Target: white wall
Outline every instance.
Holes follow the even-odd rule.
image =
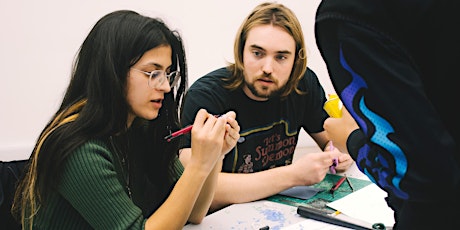
[[[31,1],[21,0],[0,0],[0,69],[1,73],[0,96],[0,160],[9,160],[24,159],[28,157],[40,132],[58,107],[68,83],[71,65],[78,48],[95,22],[105,14],[118,9],[130,9],[153,17],[160,16],[171,28],[179,30],[184,40],[187,52],[190,80],[192,82],[204,74],[216,68],[224,66],[227,61],[233,61],[233,42],[236,31],[245,16],[261,1],[233,0],[226,1],[208,0],[170,0],[166,1],[142,0],[85,0],[73,1],[51,0]],[[279,2],[289,7],[295,12],[302,24],[308,49],[308,64],[317,74],[326,91],[333,92],[333,88],[330,82],[325,65],[317,49],[314,37],[314,20],[316,9],[321,0],[280,0]],[[307,134],[303,133],[299,146],[310,146],[314,144]]]

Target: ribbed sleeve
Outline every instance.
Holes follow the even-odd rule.
[[[178,157],[176,157],[174,166],[174,170],[176,177],[175,179],[178,180],[183,173],[184,169],[184,168]]]
[[[50,196],[50,201],[44,210],[40,210],[40,214],[36,221],[40,228],[47,229],[143,229],[145,222],[140,208],[135,205],[128,196],[125,190],[125,183],[122,178],[122,172],[117,157],[112,154],[102,141],[93,141],[85,144],[79,148],[70,156],[66,162],[57,193]]]

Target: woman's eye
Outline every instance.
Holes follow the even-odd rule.
[[[150,73],[152,77],[152,78],[156,78],[156,77],[160,76],[161,72],[162,71],[155,70],[153,71],[150,72]]]

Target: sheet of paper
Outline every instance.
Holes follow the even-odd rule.
[[[309,227],[303,229],[342,229],[338,226],[302,217],[297,213],[297,207],[292,206],[265,200],[239,204],[234,204],[209,215],[204,218],[201,224],[197,225],[191,224],[184,226],[183,230],[209,230],[224,229],[247,230],[257,230],[263,227],[268,226],[270,230],[278,230],[286,228],[286,230],[301,229],[301,225],[295,225],[300,222],[307,221],[303,224],[308,224]],[[310,228],[310,224],[316,226],[315,228]]]
[[[344,214],[351,217],[367,222],[371,224],[376,223],[382,223],[391,228],[394,224],[393,210],[389,208],[385,200],[387,193],[374,184],[371,184],[340,199],[333,202],[327,204],[327,206],[339,211]]]
[[[305,219],[296,213],[296,207],[265,200],[251,202],[231,205],[207,216],[203,219],[202,223],[198,225],[188,224],[182,229],[187,230],[205,230],[228,229],[257,230],[262,227],[269,226],[270,230],[288,226],[304,220]]]

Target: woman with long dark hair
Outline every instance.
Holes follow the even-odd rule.
[[[24,228],[54,229],[181,229],[187,222],[200,223],[208,211],[213,196],[218,174],[221,169],[223,156],[235,145],[239,137],[239,128],[233,111],[217,117],[202,110],[197,114],[192,131],[192,164],[184,168],[177,159],[179,137],[169,142],[163,138],[181,127],[178,121],[178,113],[187,85],[187,68],[183,44],[178,33],[169,29],[161,20],[140,15],[132,11],[122,10],[107,14],[96,23],[81,46],[73,67],[71,80],[60,107],[40,135],[30,158],[26,173],[17,188],[13,210]]]

